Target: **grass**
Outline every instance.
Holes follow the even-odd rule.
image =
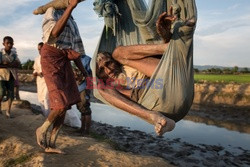
[[[194,77],[196,83],[198,83],[206,81],[212,83],[237,83],[241,84],[244,83],[250,83],[250,74],[240,74],[236,75],[232,74],[195,74]]]
[[[32,156],[33,155],[28,155],[24,154],[18,157],[19,158],[13,159],[13,158],[8,160],[5,162],[4,163],[4,167],[9,167],[13,166],[20,165],[30,160]]]

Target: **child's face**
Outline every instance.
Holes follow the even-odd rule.
[[[12,48],[14,44],[13,40],[6,39],[3,43],[5,50],[6,51],[10,51]]]

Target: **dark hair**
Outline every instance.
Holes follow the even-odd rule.
[[[97,77],[105,80],[108,79],[108,78],[104,72],[99,68],[99,64],[97,64],[101,61],[100,56],[101,54],[105,56],[105,57],[109,57],[112,58],[112,57],[111,53],[107,52],[100,52],[97,54],[96,63],[96,75]]]
[[[37,44],[40,46],[43,46],[44,44],[45,43],[41,42]]]
[[[13,42],[14,41],[12,37],[8,36],[6,36],[3,38],[3,42],[6,42],[4,41],[8,40]]]
[[[97,55],[96,63],[97,62],[98,63],[100,61],[99,56],[101,54],[105,56],[106,57],[108,57],[112,59],[112,54],[108,52],[99,52]]]

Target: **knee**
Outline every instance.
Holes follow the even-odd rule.
[[[124,59],[125,59],[127,53],[126,52],[125,46],[117,46],[119,47],[115,47],[117,48],[113,51],[112,56],[116,61],[120,62]]]

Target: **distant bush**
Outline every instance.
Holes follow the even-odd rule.
[[[243,74],[250,73],[249,69],[245,67],[246,68],[241,68],[241,69],[237,66],[235,66],[232,68],[227,67],[222,69],[223,68],[213,68],[207,69],[200,71],[199,70],[195,68],[194,71],[195,73],[210,74]]]
[[[198,70],[200,69],[195,68],[194,67],[194,72],[197,73],[201,72]]]
[[[22,65],[22,69],[25,70],[33,70],[34,61],[29,59],[28,58],[27,62],[23,63]]]
[[[248,68],[244,68],[239,72],[244,73],[250,73],[250,70],[249,72]]]

